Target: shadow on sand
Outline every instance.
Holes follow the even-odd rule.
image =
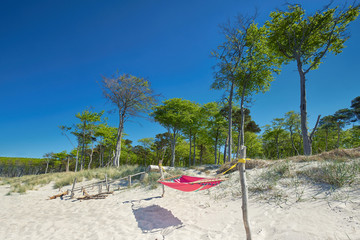
[[[172,227],[177,228],[182,227],[182,222],[177,218],[168,210],[157,205],[149,205],[151,206],[137,208],[133,208],[133,213],[135,217],[139,227],[143,232],[147,232],[160,231],[166,228]]]

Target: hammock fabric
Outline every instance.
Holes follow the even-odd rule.
[[[175,177],[174,177],[158,181],[160,183],[164,185],[181,191],[188,192],[205,190],[215,186],[221,183],[225,179],[209,178],[202,178],[183,175]]]

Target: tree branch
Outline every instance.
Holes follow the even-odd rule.
[[[310,136],[310,140],[312,140],[312,139],[317,127],[321,117],[321,115],[318,115],[317,121],[314,128],[311,133]]]

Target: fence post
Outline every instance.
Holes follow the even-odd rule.
[[[110,184],[109,186],[108,181],[107,174],[105,174],[105,179],[107,192],[111,191],[110,190]]]
[[[128,178],[128,187],[131,187],[131,183],[132,185],[131,180],[131,175],[129,175]]]

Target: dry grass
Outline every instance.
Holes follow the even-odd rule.
[[[24,193],[29,190],[32,190],[37,188],[48,184],[54,181],[54,188],[60,188],[67,185],[71,185],[76,177],[78,183],[84,180],[100,179],[104,179],[106,173],[109,179],[116,179],[143,171],[145,169],[136,165],[134,166],[126,165],[119,168],[101,168],[89,170],[85,170],[77,172],[68,172],[54,173],[35,175],[28,175],[20,177],[8,178],[2,178],[2,184],[9,184],[11,188],[10,193],[15,192],[20,193]]]
[[[334,160],[347,161],[353,159],[360,158],[360,147],[352,149],[337,149],[315,155],[310,156],[306,156],[300,155],[302,156],[296,156],[288,158],[288,160],[290,160],[294,162],[298,162],[317,161]]]

